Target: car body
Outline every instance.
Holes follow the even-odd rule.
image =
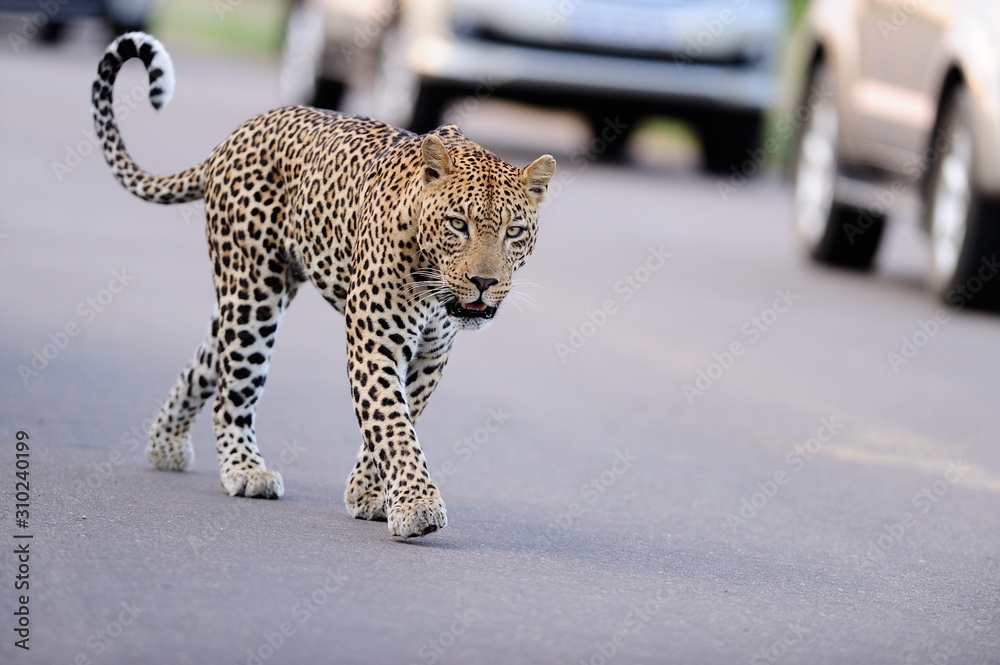
[[[435,127],[448,101],[464,96],[497,97],[580,110],[596,130],[610,117],[621,117],[625,123],[650,115],[675,115],[691,122],[701,135],[709,168],[720,170],[747,159],[745,151],[756,146],[764,113],[774,104],[779,84],[777,66],[786,31],[786,0],[409,0],[305,0],[298,5],[289,22],[283,86],[292,100],[336,107],[346,87],[371,83],[375,88],[372,115],[423,132]]]
[[[994,253],[1000,249],[1000,3],[993,0],[815,0],[804,23],[803,91],[799,98],[804,121],[797,149],[795,172],[796,225],[811,256],[824,263],[861,268],[872,266],[892,206],[909,190],[919,193],[922,223],[929,236],[932,260],[929,280],[933,288],[951,304],[998,308],[1000,279],[992,280]]]
[[[14,44],[19,39],[29,39],[38,35],[42,40],[50,43],[58,41],[67,25],[78,20],[95,18],[104,20],[113,34],[143,29],[155,7],[156,0],[54,0],[47,2],[36,0],[0,0],[0,14],[20,15],[21,26],[7,36]]]

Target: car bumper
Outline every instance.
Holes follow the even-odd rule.
[[[712,106],[744,110],[762,110],[771,106],[776,98],[779,83],[773,64],[768,62],[728,64],[699,62],[681,57],[654,60],[483,42],[473,39],[426,37],[412,45],[409,55],[410,65],[421,77],[467,89],[471,92],[504,95],[505,91],[555,93],[564,93],[606,98],[633,99],[673,105]]]

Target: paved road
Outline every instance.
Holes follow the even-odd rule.
[[[877,276],[853,276],[814,268],[801,259],[790,233],[788,188],[774,178],[760,178],[722,198],[716,181],[668,159],[626,169],[573,159],[580,128],[493,108],[468,114],[469,131],[519,164],[552,150],[562,165],[535,255],[525,271],[539,308],[508,309],[489,330],[460,339],[447,374],[418,429],[448,504],[450,527],[425,539],[397,543],[382,524],[349,519],[340,499],[359,441],[347,391],[341,319],[311,292],[301,296],[284,321],[258,423],[263,452],[285,475],[287,496],[276,502],[228,498],[218,485],[208,418],[196,423],[196,468],[187,474],[153,472],[142,458],[143,432],[150,416],[203,334],[213,294],[197,207],[161,208],[130,198],[117,186],[89,142],[88,92],[98,45],[80,43],[62,50],[2,52],[0,207],[0,405],[2,521],[0,659],[5,663],[628,663],[1000,663],[1000,449],[996,446],[997,318],[941,309],[920,284],[925,251],[906,224],[892,230]],[[141,102],[122,122],[128,145],[143,166],[164,173],[199,161],[236,123],[275,104],[273,64],[177,51],[178,95],[158,117]],[[14,526],[16,432],[30,435],[30,520],[27,530]],[[18,545],[30,541],[30,653],[16,649]],[[127,95],[140,79],[133,71],[118,84]]]

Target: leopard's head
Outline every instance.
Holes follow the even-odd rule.
[[[452,323],[459,329],[479,329],[488,324],[511,289],[513,273],[522,266],[534,247],[537,233],[539,208],[556,167],[555,159],[545,154],[523,169],[512,166],[472,142],[460,137],[445,144],[437,134],[429,134],[423,139],[421,147],[422,164],[419,176],[422,189],[418,235],[422,264],[418,275],[429,290],[446,309]]]

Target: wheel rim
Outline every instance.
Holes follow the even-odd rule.
[[[407,55],[408,45],[406,37],[397,25],[386,31],[382,42],[373,93],[373,115],[384,122],[399,126],[406,126],[412,121],[419,89],[419,77],[409,65]]]
[[[824,235],[833,203],[837,171],[836,146],[839,126],[837,112],[834,101],[826,97],[813,107],[810,116],[806,121],[801,138],[795,173],[794,192],[795,218],[798,234],[810,251],[815,250]],[[824,86],[825,73],[822,69],[815,80],[820,87]]]
[[[944,289],[952,282],[957,270],[967,231],[972,194],[973,142],[970,130],[961,121],[961,113],[956,113],[947,135],[946,147],[940,158],[940,163],[935,173],[930,223],[932,266],[932,278],[937,289]]]

